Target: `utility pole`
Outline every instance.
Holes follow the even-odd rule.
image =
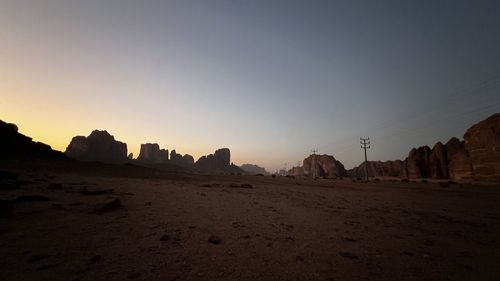
[[[370,149],[370,138],[361,138],[360,136],[360,140],[361,148],[364,149],[365,163],[364,167],[365,173],[365,180],[368,181],[368,177],[367,164],[368,166],[367,159],[367,154],[366,150],[369,149]]]

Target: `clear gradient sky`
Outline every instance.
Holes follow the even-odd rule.
[[[298,1],[244,0],[226,1],[204,0],[155,1],[61,0],[0,0],[0,119],[17,124],[21,132],[63,151],[74,135],[88,135],[94,129],[105,129],[126,144],[136,157],[141,143],[156,142],[162,147],[198,157],[221,147],[229,147],[235,164],[254,163],[273,171],[287,163],[289,167],[306,157],[312,148],[333,155],[349,168],[364,160],[358,137],[370,136],[372,140],[369,158],[375,160],[404,159],[412,147],[446,141],[453,136],[461,137],[470,125],[500,110],[500,1]]]

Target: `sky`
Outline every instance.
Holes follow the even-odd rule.
[[[445,142],[454,136],[461,138],[470,126],[500,110],[500,1],[358,1],[184,0],[180,1],[76,0],[0,0],[0,119],[17,124],[21,132],[63,151],[75,135],[89,135],[93,129],[106,130],[125,143],[137,158],[141,143],[156,142],[163,148],[193,155],[196,159],[223,147],[231,148],[232,162],[239,165],[249,163],[261,165],[270,171],[295,165],[317,148],[319,154],[331,154],[349,169],[365,160],[358,137],[371,137],[369,160],[404,159],[412,147]]]

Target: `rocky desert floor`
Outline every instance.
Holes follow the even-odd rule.
[[[362,183],[349,180],[276,178],[259,176],[216,176],[169,173],[156,176],[137,173],[115,174],[90,174],[74,171],[28,169],[20,171],[18,180],[4,180],[0,186],[0,280],[292,280],[500,280],[500,187],[493,185],[450,184],[447,188],[434,183],[414,183],[394,182]]]

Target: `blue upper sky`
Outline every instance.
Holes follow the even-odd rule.
[[[494,1],[238,1],[106,1],[12,1],[0,0],[0,118],[18,124],[22,131],[61,150],[75,134],[89,135],[91,128],[107,129],[119,139],[127,143],[136,156],[141,143],[158,142],[163,147],[199,157],[221,147],[230,147],[235,164],[254,163],[272,170],[296,164],[316,148],[322,153],[332,154],[349,168],[364,160],[358,137],[369,136],[373,142],[368,157],[374,160],[404,159],[412,147],[446,141],[453,136],[461,137],[469,126],[500,110],[500,2]]]

